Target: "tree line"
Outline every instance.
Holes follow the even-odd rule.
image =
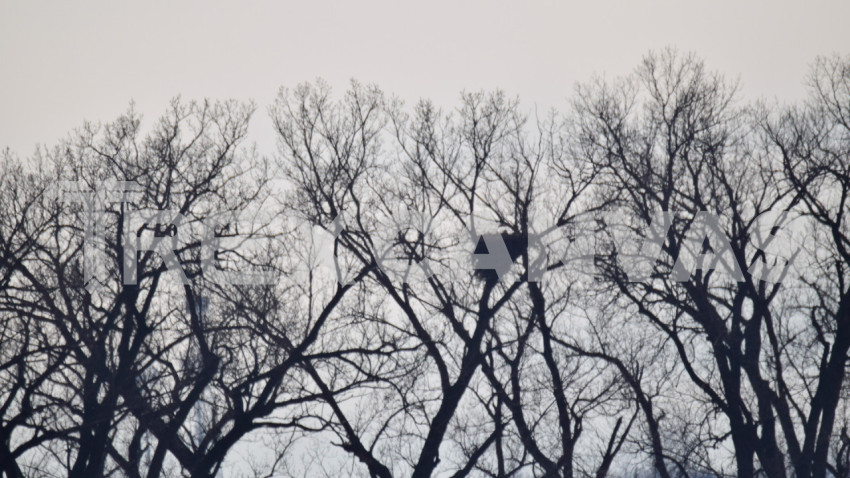
[[[173,101],[166,114],[148,128],[133,109],[110,123],[85,125],[58,144],[21,159],[7,149],[0,166],[0,477],[316,476],[423,477],[850,477],[850,386],[846,377],[850,330],[850,57],[818,57],[807,76],[809,97],[795,105],[742,101],[731,82],[694,56],[666,50],[647,54],[631,75],[609,81],[596,79],[577,85],[564,112],[529,113],[503,91],[462,93],[458,107],[445,111],[425,99],[411,106],[373,86],[355,82],[338,98],[321,80],[282,90],[268,112],[276,130],[278,153],[263,157],[245,140],[255,105],[236,101]],[[228,281],[213,273],[262,272],[260,283]],[[509,264],[481,265],[501,252],[508,252]],[[714,235],[704,233],[706,212],[717,218]],[[140,215],[140,211],[172,211],[171,220]],[[77,184],[78,195],[57,194],[57,185]],[[782,271],[771,281],[758,271]],[[782,248],[765,247],[782,235]],[[765,213],[779,218],[765,228]]]

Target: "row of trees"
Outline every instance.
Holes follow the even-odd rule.
[[[850,330],[850,58],[819,58],[810,72],[810,100],[792,107],[740,103],[731,84],[696,58],[668,51],[648,55],[632,75],[612,82],[594,81],[577,87],[570,111],[531,117],[503,93],[465,93],[457,110],[444,112],[425,100],[410,108],[375,87],[355,84],[338,100],[321,81],[282,91],[270,111],[278,135],[279,154],[264,158],[244,143],[253,104],[174,101],[168,113],[146,132],[134,110],[103,126],[87,125],[54,149],[43,148],[23,162],[7,151],[0,167],[0,476],[195,476],[453,476],[850,477],[850,391],[845,376]],[[262,272],[254,284],[219,280],[227,272]],[[704,225],[705,211],[721,218],[711,229]],[[637,277],[634,259],[652,252]],[[786,247],[767,247],[780,235]]]

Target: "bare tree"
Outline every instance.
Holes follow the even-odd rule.
[[[355,83],[338,99],[322,81],[282,90],[269,112],[277,130],[278,155],[262,159],[245,142],[252,104],[174,101],[166,115],[146,131],[133,109],[110,124],[85,126],[53,149],[42,148],[26,163],[6,151],[0,160],[0,439],[0,476],[252,476],[491,477],[724,476],[809,477],[850,476],[850,404],[845,370],[850,341],[850,232],[846,216],[850,186],[850,60],[838,57],[819,59],[812,68],[810,101],[793,108],[741,104],[733,86],[694,57],[669,50],[647,56],[633,75],[611,82],[599,80],[579,86],[568,114],[530,115],[503,93],[462,93],[458,109],[444,112],[426,100],[409,107],[376,87]]]
[[[530,251],[540,229],[543,236],[569,223],[583,206],[581,199],[594,176],[591,166],[568,161],[563,124],[552,116],[530,129],[516,102],[500,94],[464,94],[457,115],[445,115],[425,101],[408,113],[399,101],[386,99],[378,89],[354,84],[341,102],[332,101],[328,87],[320,83],[282,92],[273,112],[281,142],[281,164],[299,194],[292,204],[297,214],[330,228],[330,223],[342,224],[335,241],[338,264],[357,263],[371,271],[365,279],[389,307],[382,326],[399,331],[411,350],[417,377],[388,381],[383,413],[369,418],[360,433],[346,425],[351,419],[340,406],[333,414],[343,447],[367,465],[372,476],[407,474],[425,477],[443,471],[459,477],[478,471],[493,476],[510,476],[524,469],[547,476],[606,475],[631,428],[635,415],[618,374],[601,365],[605,362],[578,354],[557,341],[568,329],[569,279],[543,288],[533,276],[564,265],[547,262],[544,250]],[[590,417],[613,416],[611,434],[592,432],[598,451],[575,450]],[[508,263],[486,267],[487,256],[494,258],[501,243]],[[483,423],[469,423],[468,416],[478,417]]]
[[[839,400],[846,350],[832,346],[829,339],[820,340],[821,353],[812,348],[826,323],[841,324],[840,309],[825,316],[822,301],[808,309],[794,300],[819,296],[820,285],[811,279],[809,266],[821,263],[817,257],[833,247],[820,240],[806,255],[785,254],[783,259],[796,259],[796,267],[769,281],[763,273],[765,264],[783,266],[757,241],[765,212],[780,212],[792,217],[811,215],[813,203],[794,161],[787,158],[773,127],[765,128],[773,144],[765,146],[763,137],[745,112],[733,105],[733,92],[720,77],[707,72],[701,62],[669,51],[647,57],[635,77],[615,86],[603,84],[594,90],[580,90],[577,113],[582,129],[579,147],[608,171],[609,194],[624,196],[620,209],[627,224],[645,228],[654,220],[664,222],[658,210],[677,213],[664,225],[658,245],[662,255],[647,280],[631,282],[625,273],[626,251],[612,248],[603,274],[635,311],[666,336],[679,358],[682,370],[705,404],[703,415],[688,425],[704,437],[706,447],[732,440],[735,464],[726,471],[720,463],[693,463],[693,453],[661,456],[684,473],[689,467],[719,474],[782,476],[824,476],[834,415]],[[839,230],[844,202],[824,207],[826,231]],[[704,210],[721,218],[714,231],[703,227]],[[832,164],[846,164],[846,152],[833,151]],[[846,262],[832,260],[829,265],[842,277]],[[815,77],[823,82],[824,70],[819,66]],[[833,183],[826,194],[841,194]],[[713,263],[698,261],[706,252]],[[818,142],[807,137],[804,144],[811,147]],[[823,236],[816,224],[812,236]],[[766,230],[783,224],[770,222]],[[720,412],[724,420],[710,418]],[[812,166],[811,157],[801,162]]]
[[[802,291],[793,302],[794,308],[809,321],[805,336],[805,355],[796,355],[792,366],[798,383],[804,383],[804,395],[781,390],[779,399],[796,412],[800,425],[793,427],[789,416],[786,433],[789,437],[789,451],[798,476],[825,476],[828,472],[838,476],[846,476],[846,458],[840,450],[832,457],[829,449],[842,446],[842,434],[836,428],[836,424],[846,430],[846,393],[845,370],[850,342],[850,292],[846,279],[850,262],[847,214],[850,181],[850,60],[837,56],[818,59],[813,66],[810,78],[810,99],[804,106],[764,117],[761,123],[768,146],[773,154],[779,158],[787,187],[799,198],[801,214],[810,228],[805,247],[804,264],[800,279]],[[817,378],[811,379],[811,371],[815,371]]]

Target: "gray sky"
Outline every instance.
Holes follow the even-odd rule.
[[[274,147],[266,110],[279,88],[323,76],[340,93],[352,77],[377,84],[409,101],[428,96],[441,105],[454,105],[460,90],[500,87],[520,97],[526,106],[565,108],[575,82],[588,80],[595,72],[615,76],[631,71],[647,51],[670,45],[700,54],[711,68],[740,79],[745,98],[765,97],[793,101],[804,96],[803,79],[811,62],[817,54],[850,53],[850,1],[706,1],[580,2],[528,1],[518,2],[452,1],[278,2],[60,2],[0,0],[0,145],[28,156],[36,143],[52,144],[85,120],[108,121],[125,111],[132,98],[148,124],[166,109],[170,97],[255,99],[259,107],[251,132],[264,152]]]

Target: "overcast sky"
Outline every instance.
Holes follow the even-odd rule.
[[[575,84],[601,72],[612,77],[630,72],[648,50],[672,46],[701,55],[709,66],[741,81],[743,96],[795,101],[805,94],[803,82],[809,64],[818,54],[850,53],[850,1],[701,1],[586,2],[522,1],[513,2],[456,1],[278,2],[53,2],[0,0],[0,145],[28,156],[36,143],[52,144],[85,120],[110,120],[126,110],[131,98],[149,123],[165,110],[171,97],[254,99],[260,107],[251,131],[263,151],[274,146],[266,110],[279,88],[323,76],[340,93],[351,77],[375,83],[409,101],[428,96],[442,105],[454,105],[461,89],[501,88],[520,97],[527,106],[564,108]]]

